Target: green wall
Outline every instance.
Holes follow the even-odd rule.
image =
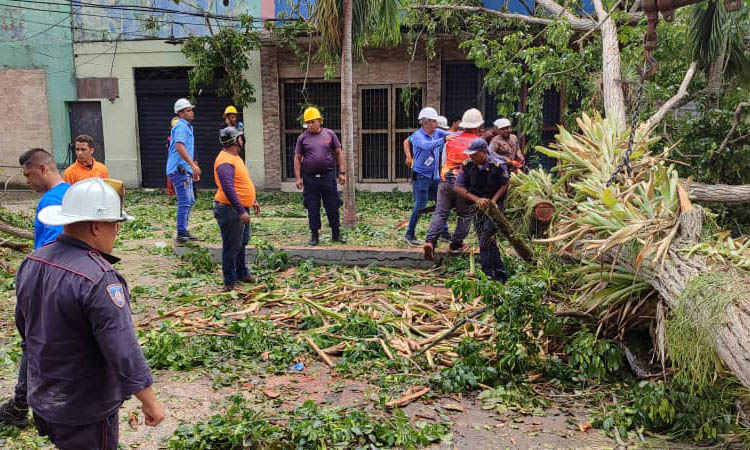
[[[0,70],[13,69],[41,69],[46,71],[46,97],[54,154],[59,164],[65,163],[70,134],[68,111],[65,101],[76,101],[75,70],[72,38],[70,5],[53,6],[48,4],[14,2],[12,6],[0,6]],[[44,9],[39,11],[30,8]]]

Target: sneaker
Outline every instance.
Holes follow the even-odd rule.
[[[29,411],[28,406],[24,407],[18,406],[12,398],[0,406],[0,424],[22,428],[29,425],[28,416]]]
[[[468,244],[462,243],[460,247],[456,247],[452,246],[449,249],[449,253],[454,255],[467,253],[469,250]]]
[[[434,260],[434,245],[433,243],[428,241],[424,244],[423,248],[424,254],[424,259],[430,261]]]
[[[182,235],[178,235],[176,238],[176,242],[179,244],[186,244],[190,242],[190,236]]]
[[[410,236],[406,236],[405,239],[406,242],[409,246],[414,247],[418,247],[422,245],[422,242],[417,240],[416,239],[416,238]]]

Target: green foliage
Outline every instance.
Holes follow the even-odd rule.
[[[492,410],[499,414],[504,414],[510,411],[517,412],[524,415],[543,416],[544,410],[550,406],[550,402],[545,398],[539,395],[527,384],[523,384],[507,383],[508,384],[498,386],[493,389],[482,391],[478,396],[482,403],[482,409],[487,410]]]
[[[118,239],[123,240],[145,239],[152,238],[155,229],[150,220],[142,216],[138,216],[132,221],[124,222],[118,234]]]
[[[145,342],[142,346],[144,355],[152,368],[162,369],[187,370],[202,366],[209,367],[228,358],[245,358],[251,360],[259,360],[264,353],[268,353],[268,359],[274,369],[281,370],[295,362],[305,349],[293,336],[275,329],[272,323],[249,318],[232,322],[227,331],[235,335],[231,337],[217,336],[188,336],[177,331],[167,322],[160,329],[140,333],[140,340]]]
[[[716,351],[716,333],[727,321],[727,305],[739,300],[744,289],[742,285],[746,282],[736,274],[728,273],[706,273],[691,277],[682,293],[675,308],[671,310],[666,325],[666,343],[673,366],[677,369],[676,377],[684,382],[692,390],[702,391],[712,385],[716,373],[723,367]]]
[[[415,448],[438,442],[450,442],[452,436],[447,425],[418,423],[416,427],[411,424],[408,417],[399,409],[391,415],[372,416],[365,410],[352,408],[342,409],[322,407],[309,400],[297,408],[274,418],[267,417],[263,412],[246,406],[242,397],[234,396],[226,413],[192,426],[182,426],[168,439],[167,448],[174,450],[201,448],[205,449],[248,448],[273,449],[376,448]],[[276,425],[281,421],[285,426]]]
[[[460,342],[457,348],[457,352],[461,358],[451,367],[443,370],[430,379],[430,383],[438,390],[445,393],[458,392],[465,392],[479,388],[479,384],[493,384],[496,380],[498,376],[498,372],[496,368],[492,366],[491,359],[480,352],[483,350],[484,345],[467,338]]]
[[[609,432],[625,438],[629,432],[635,432],[640,435],[644,430],[661,433],[667,433],[674,438],[691,438],[697,441],[703,439],[716,438],[718,434],[734,429],[732,407],[739,391],[736,381],[729,380],[698,395],[692,394],[687,386],[677,381],[667,384],[662,381],[652,382],[642,381],[622,391],[616,404],[604,407],[593,416],[592,424]]]
[[[252,16],[240,15],[241,25],[237,28],[226,26],[210,36],[191,36],[184,42],[182,50],[186,57],[195,65],[189,70],[190,91],[193,96],[197,96],[201,89],[210,84],[216,79],[221,79],[217,95],[230,97],[238,108],[256,102],[254,86],[245,78],[244,74],[251,66],[250,51],[258,49],[260,45],[259,35],[253,28]]]
[[[618,372],[623,366],[623,351],[610,339],[599,339],[585,327],[572,335],[571,340],[566,344],[564,349],[568,356],[568,363],[578,374],[578,378],[583,381],[589,380],[596,381],[602,381]]]
[[[184,278],[192,276],[194,274],[210,274],[215,272],[217,265],[211,260],[211,256],[208,250],[204,247],[194,246],[180,257],[181,260],[189,263],[192,270],[188,271],[185,273],[178,273],[178,278]]]

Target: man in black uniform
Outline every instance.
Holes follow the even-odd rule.
[[[122,221],[129,219],[122,210],[122,196],[109,184],[98,177],[79,181],[69,188],[60,205],[49,206],[40,211],[39,220],[48,225],[64,225],[64,231],[54,242],[35,251],[23,261],[16,278],[16,325],[28,358],[28,403],[33,411],[37,430],[61,450],[113,450],[118,448],[119,428],[118,411],[124,400],[134,395],[141,401],[146,425],[156,426],[164,419],[164,412],[151,387],[153,379],[135,335],[129,305],[129,293],[125,279],[111,266],[119,260],[110,254]]]
[[[495,154],[489,154],[487,142],[481,138],[475,138],[464,152],[471,158],[464,162],[458,174],[454,189],[458,195],[480,207],[484,207],[490,202],[495,203],[501,210],[503,201],[508,188],[508,170],[503,161]],[[497,230],[495,223],[479,210],[474,217],[474,224],[480,247],[480,263],[485,274],[491,279],[502,282],[506,280],[507,276],[503,262],[498,249],[495,237]]]

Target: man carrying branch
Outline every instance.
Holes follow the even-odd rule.
[[[458,174],[454,187],[456,194],[473,203],[480,208],[484,208],[491,202],[495,204],[502,209],[502,202],[507,191],[509,178],[506,165],[497,155],[489,153],[486,141],[481,138],[475,138],[464,152],[470,159],[464,162]],[[480,263],[485,274],[492,280],[503,282],[508,278],[495,238],[497,228],[493,221],[478,211],[474,217],[475,230],[478,236],[480,251]]]

